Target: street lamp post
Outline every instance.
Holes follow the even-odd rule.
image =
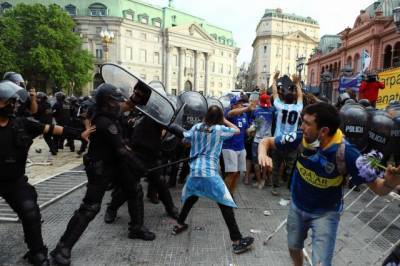
[[[393,14],[394,22],[396,26],[398,34],[399,32],[400,34],[400,7],[395,7],[397,8],[393,9]]]
[[[100,38],[101,36],[104,51],[105,57],[105,62],[108,62],[109,54],[109,47],[112,42],[113,42],[114,38],[114,34],[112,31],[110,32],[107,30],[102,30],[100,33]]]
[[[298,71],[300,82],[301,80],[301,74],[304,68],[305,63],[306,59],[304,56],[303,56],[296,58],[296,70]]]

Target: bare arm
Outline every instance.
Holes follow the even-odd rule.
[[[273,163],[271,158],[267,155],[269,149],[276,149],[275,140],[275,138],[273,137],[267,137],[262,139],[258,146],[258,156],[259,164],[262,168],[266,168],[268,170],[272,170]]]
[[[381,196],[386,195],[392,191],[396,186],[400,185],[400,166],[396,167],[389,165],[386,170],[385,173],[384,178],[377,178],[374,182],[368,183],[369,188],[377,194]]]
[[[241,114],[246,112],[250,112],[254,110],[255,106],[255,103],[252,102],[252,103],[247,106],[248,107],[243,107],[230,110],[227,114],[227,117],[231,117],[240,115]]]
[[[292,75],[292,80],[296,87],[297,97],[297,103],[303,102],[303,92],[301,88],[301,82],[300,77],[296,75]]]
[[[235,125],[229,121],[225,118],[224,119],[224,125],[230,128],[235,129],[235,135],[240,134],[240,129]]]
[[[31,114],[36,114],[38,110],[38,106],[36,96],[36,90],[33,88],[29,90],[30,98],[31,96],[31,101],[30,110],[29,110]]]
[[[277,81],[279,77],[280,72],[279,71],[275,71],[277,72],[274,74],[272,85],[272,96],[274,100],[279,98],[279,96],[277,88]]]

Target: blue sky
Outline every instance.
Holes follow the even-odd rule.
[[[252,54],[252,49],[251,45],[255,37],[255,30],[258,23],[267,8],[282,8],[284,13],[293,13],[303,16],[309,16],[315,19],[319,22],[321,35],[328,34],[336,34],[348,26],[352,27],[355,20],[361,9],[365,8],[375,1],[371,0],[337,0],[333,1],[319,0],[248,0],[244,1],[232,0],[173,0],[174,4],[176,8],[205,19],[211,23],[231,30],[238,47],[242,48],[237,59],[239,65],[243,62],[250,62]],[[161,6],[168,6],[168,0],[143,0],[143,1]]]

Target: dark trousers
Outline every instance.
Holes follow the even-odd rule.
[[[48,146],[51,153],[52,151],[52,153],[56,152],[57,148],[55,145],[53,138],[53,136],[51,135],[45,134],[44,133],[43,138]]]
[[[296,160],[297,156],[297,150],[293,151],[284,151],[284,152],[276,150],[272,150],[271,153],[271,157],[273,162],[272,177],[273,186],[277,187],[279,186],[280,168],[282,163],[286,163],[285,164],[284,174],[286,179],[290,178],[292,173],[293,168],[295,165]]]
[[[243,237],[242,236],[239,229],[234,215],[233,208],[229,206],[223,205],[219,203],[218,204],[225,222],[228,228],[230,235],[231,240],[234,241],[239,240]],[[199,197],[195,196],[190,196],[185,202],[179,215],[178,222],[180,225],[184,224],[187,217],[190,211],[196,202],[198,201]]]
[[[31,254],[42,252],[46,249],[43,242],[41,227],[41,217],[39,207],[37,203],[37,194],[35,188],[28,183],[26,177],[24,177],[5,183],[0,183],[0,194],[10,206],[17,214],[22,223],[26,243]]]
[[[167,183],[161,179],[161,174],[160,170],[151,172],[147,175],[147,179],[149,184],[150,191],[147,192],[151,194],[154,193],[158,193],[158,198],[163,204],[167,213],[172,213],[175,206],[172,199]],[[112,194],[112,199],[108,207],[116,211],[127,199],[126,193],[121,188],[117,188]],[[155,167],[154,161],[143,161],[144,165],[149,169]],[[136,179],[140,180],[140,177],[136,177]]]
[[[127,197],[128,205],[128,211],[131,218],[130,227],[131,230],[137,230],[143,227],[143,222],[144,211],[143,202],[143,194],[141,185],[129,167],[124,164],[120,164],[118,167],[111,168],[104,167],[104,173],[102,176],[89,166],[85,168],[88,178],[87,190],[80,207],[74,214],[68,224],[65,232],[59,241],[71,249],[86,229],[91,220],[95,217],[100,210],[101,203],[112,176],[115,182],[117,183]]]

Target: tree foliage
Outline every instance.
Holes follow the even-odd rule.
[[[93,58],[86,50],[82,50],[82,42],[79,36],[73,32],[75,24],[71,17],[57,5],[53,4],[47,7],[40,4],[31,5],[19,4],[14,8],[5,12],[0,18],[0,74],[9,71],[20,72],[31,83],[43,88],[49,86],[61,88],[68,91],[72,86],[75,93],[80,93],[81,88],[91,80],[91,73],[93,66]]]

